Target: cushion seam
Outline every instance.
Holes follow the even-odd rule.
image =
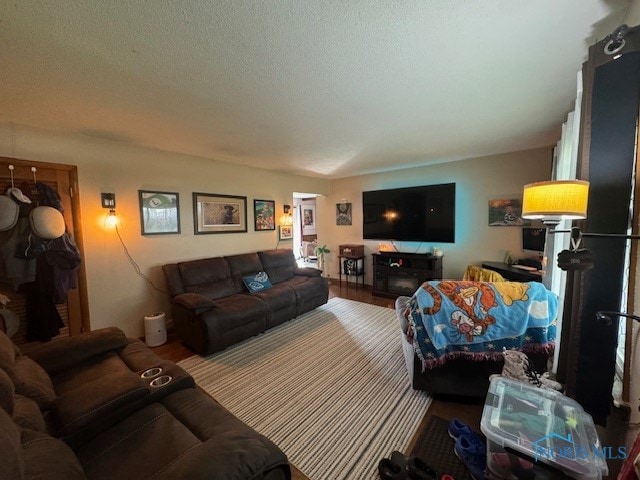
[[[61,440],[46,436],[48,437],[44,438],[39,438],[31,440],[23,444],[22,445],[23,448],[29,446],[34,443],[38,442],[49,441],[53,441],[62,442]]]
[[[23,414],[14,412],[14,416],[13,414],[14,419],[16,418],[24,420],[24,421],[30,425],[32,430],[41,431],[36,422],[35,422],[29,417]]]
[[[76,418],[70,422],[64,425],[61,429],[61,431],[64,431],[70,426],[88,416],[96,412],[101,410],[115,402],[121,399],[137,392],[146,390],[146,387],[140,387],[121,395],[106,403]]]
[[[138,428],[130,432],[126,436],[120,437],[118,441],[94,456],[91,461],[82,462],[82,465],[90,465],[94,461],[106,453],[114,448],[128,438],[145,428],[152,423],[165,416],[169,416],[168,412],[156,416],[151,419]]]
[[[153,475],[148,478],[155,478],[167,469],[173,464],[175,463],[192,450],[202,445],[202,442],[192,446],[179,455],[170,462],[165,465],[161,468]]]

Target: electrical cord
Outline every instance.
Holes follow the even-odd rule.
[[[146,276],[142,272],[139,266],[133,258],[127,248],[121,236],[117,224],[115,228],[118,238],[122,246],[126,256],[129,261],[133,267],[137,275],[144,279],[151,287],[161,293],[169,295],[169,293],[159,288]]]

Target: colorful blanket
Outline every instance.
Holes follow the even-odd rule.
[[[460,281],[434,281],[424,283],[411,299],[406,314],[410,324],[408,336],[425,367],[429,368],[441,364],[449,358],[464,356],[476,359],[498,358],[503,347],[510,349],[514,348],[525,351],[553,351],[556,330],[555,323],[558,303],[556,295],[548,291],[540,282],[499,282],[495,283]]]

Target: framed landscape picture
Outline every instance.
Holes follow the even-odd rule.
[[[179,203],[179,193],[169,192],[139,190],[139,201],[141,224],[141,235],[175,234],[180,232]]]
[[[279,228],[279,240],[285,240],[292,239],[293,237],[293,226],[289,225],[280,225]]]
[[[254,227],[255,231],[264,231],[275,230],[275,201],[269,200],[262,200],[254,199]]]
[[[518,198],[513,198],[509,199],[499,199],[489,200],[488,207],[488,222],[489,226],[521,226],[530,225],[531,221],[526,221],[521,218],[522,206],[522,200]]]
[[[238,233],[247,232],[247,198],[243,196],[237,196],[216,194],[200,193],[193,193],[194,232],[196,234]]]

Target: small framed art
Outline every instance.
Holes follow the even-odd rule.
[[[254,199],[254,227],[255,231],[262,231],[275,230],[275,201],[269,200],[262,200]]]
[[[309,205],[302,205],[302,213],[303,227],[308,228],[315,228],[315,206]]]
[[[285,240],[292,239],[293,237],[293,226],[289,225],[280,225],[279,228],[279,240]]]
[[[352,225],[352,203],[337,203],[336,206],[336,225]]]
[[[199,234],[236,233],[247,232],[247,198],[243,196],[222,195],[218,194],[198,193],[193,193],[194,233]]]
[[[139,200],[141,224],[141,235],[175,234],[180,232],[179,203],[179,194],[172,192],[151,191],[139,190]]]

